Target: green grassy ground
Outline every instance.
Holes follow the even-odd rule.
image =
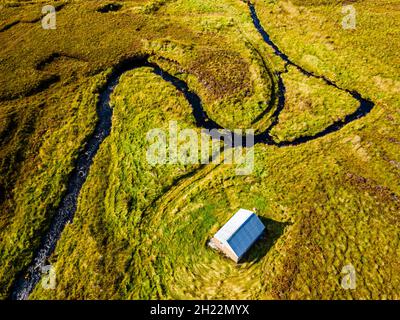
[[[377,3],[372,1],[354,2],[357,12],[357,29],[352,31],[341,29],[341,6],[335,1],[257,1],[255,5],[264,26],[280,49],[306,69],[328,77],[344,88],[355,89],[377,104],[369,115],[326,137],[295,147],[279,148],[260,145],[255,146],[255,169],[251,176],[237,176],[233,166],[221,165],[194,166],[172,165],[152,167],[145,161],[146,131],[155,127],[167,128],[169,120],[176,120],[181,127],[194,127],[190,106],[174,88],[144,67],[124,75],[112,98],[114,108],[112,133],[101,146],[82,191],[74,221],[66,227],[50,261],[57,271],[56,290],[45,290],[38,284],[31,297],[36,299],[109,298],[197,298],[302,299],[399,298],[400,274],[399,256],[400,166],[398,41],[400,37],[398,1],[389,0]],[[60,200],[79,150],[94,128],[97,95],[112,67],[124,58],[147,53],[165,69],[188,82],[189,86],[201,96],[210,117],[226,127],[264,129],[271,121],[271,111],[258,122],[253,121],[268,106],[276,80],[274,72],[284,66],[253,28],[246,4],[235,0],[214,1],[208,0],[144,1],[123,1],[121,10],[108,13],[96,12],[108,1],[69,1],[57,14],[57,30],[42,30],[39,22],[28,22],[40,18],[41,2],[2,1],[0,30],[16,21],[21,21],[1,32],[0,67],[1,206],[0,227],[0,296],[6,298],[16,275],[27,266]],[[348,96],[291,70],[284,77],[287,93],[287,102],[273,133],[279,140],[290,140],[302,135],[313,134],[358,107]],[[267,235],[250,253],[243,263],[236,265],[207,247],[206,242],[239,207],[257,209],[267,227]],[[350,263],[356,268],[358,288],[346,291],[340,287],[342,267]],[[60,58],[48,59],[54,53],[60,53]]]
[[[283,79],[286,91],[285,100],[286,107],[280,115],[278,125],[272,129],[271,134],[275,137],[277,141],[290,141],[302,136],[309,135],[314,135],[321,131],[332,123],[341,119],[355,111],[359,107],[359,103],[349,94],[334,88],[330,87],[321,80],[313,78],[305,78],[303,74],[293,67],[289,67],[289,72],[283,75]]]

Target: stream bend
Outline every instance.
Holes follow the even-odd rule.
[[[368,114],[374,106],[373,102],[364,98],[356,91],[341,88],[333,82],[323,76],[316,75],[296,64],[274,44],[261,24],[253,5],[249,4],[250,13],[255,27],[264,40],[285,63],[285,71],[276,73],[278,80],[278,106],[273,115],[274,122],[263,132],[254,136],[254,143],[262,143],[279,147],[294,146],[322,137],[339,130],[349,123]],[[154,63],[150,63],[147,56],[141,58],[129,59],[118,65],[107,81],[106,85],[101,92],[97,110],[99,119],[93,134],[88,140],[83,150],[78,156],[75,167],[70,176],[68,182],[67,190],[53,216],[53,220],[38,249],[34,255],[33,261],[25,271],[19,275],[12,288],[11,299],[26,299],[40,280],[42,275],[42,269],[53,252],[57,243],[66,224],[72,221],[75,212],[80,191],[87,177],[94,158],[101,144],[111,131],[112,119],[112,110],[110,104],[110,97],[119,81],[120,77],[126,72],[141,67],[149,67],[164,80],[174,85],[176,89],[183,94],[191,106],[196,125],[200,128],[209,129],[224,129],[218,123],[209,118],[202,105],[200,97],[189,89],[188,85],[182,80],[164,71]],[[328,85],[349,94],[361,104],[354,113],[347,115],[344,119],[334,123],[315,135],[299,137],[293,141],[275,142],[270,133],[271,129],[278,123],[278,117],[285,105],[285,89],[281,74],[287,72],[287,66],[293,66],[306,76],[321,79]],[[241,136],[242,145],[246,145],[246,136]],[[220,134],[219,136],[214,139],[221,139]]]

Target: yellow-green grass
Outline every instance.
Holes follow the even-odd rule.
[[[182,96],[176,97],[175,88],[154,74],[146,67],[132,72],[122,78],[113,97],[114,111],[112,133],[104,142],[101,149],[97,155],[89,177],[82,192],[80,204],[73,224],[68,225],[59,244],[61,258],[67,251],[69,258],[64,261],[62,257],[56,268],[66,275],[77,270],[82,274],[82,281],[88,290],[84,292],[76,287],[69,276],[59,278],[59,288],[72,286],[70,291],[60,290],[60,296],[96,298],[102,296],[106,297],[114,290],[112,294],[116,298],[126,290],[125,286],[115,283],[116,278],[124,279],[126,264],[132,257],[132,251],[141,241],[140,227],[148,218],[149,211],[156,199],[160,197],[178,181],[180,177],[196,169],[196,165],[186,166],[179,164],[158,165],[153,167],[147,162],[145,150],[149,147],[146,137],[148,131],[155,128],[163,129],[167,132],[170,120],[177,121],[182,129],[189,126],[194,126],[190,106]],[[86,244],[82,250],[70,252],[71,247],[81,247],[82,241]],[[68,268],[69,263],[73,269]]]
[[[105,82],[105,71],[127,57],[137,56],[146,53],[169,58],[161,49],[149,48],[148,44],[163,42],[182,43],[193,48],[175,56],[188,71],[196,61],[194,57],[218,50],[222,42],[228,49],[229,37],[220,34],[211,27],[206,31],[191,30],[191,23],[180,18],[171,18],[162,14],[155,15],[142,13],[143,1],[125,1],[121,10],[104,14],[96,11],[108,2],[86,2],[63,2],[64,6],[57,14],[57,30],[42,30],[40,21],[26,22],[39,19],[44,2],[30,3],[5,3],[1,10],[3,27],[15,21],[23,21],[1,32],[2,43],[0,71],[1,121],[2,146],[1,151],[1,241],[1,267],[2,297],[6,296],[17,274],[27,266],[51,220],[52,215],[60,200],[75,159],[85,140],[95,127],[97,92]],[[234,45],[224,53],[237,57],[233,61],[228,61],[222,57],[224,63],[219,63],[219,56],[212,56],[216,64],[205,68],[208,78],[231,86],[231,90],[219,91],[220,99],[235,99],[239,93],[252,87],[249,79],[237,79],[232,87],[229,74],[224,70],[238,70],[242,67],[250,68],[248,60],[252,53],[243,45]],[[269,91],[260,89],[257,98],[263,105],[255,105],[258,114],[267,102]],[[214,87],[202,92],[204,100],[212,101]],[[262,66],[251,67],[260,74],[266,72]],[[175,65],[171,62],[168,68],[164,62],[164,68],[171,69]],[[262,86],[263,80],[252,78]],[[265,78],[265,85],[268,89],[269,78]],[[44,86],[50,78],[49,89]]]
[[[261,21],[277,45],[297,63],[309,70],[328,77],[344,88],[356,89],[377,104],[370,114],[333,134],[297,147],[280,148],[256,145],[255,171],[249,176],[236,176],[234,167],[225,165],[189,166],[175,165],[150,167],[145,159],[145,131],[154,127],[167,128],[169,120],[178,120],[181,127],[195,127],[190,107],[175,89],[145,68],[133,71],[123,77],[113,97],[114,108],[112,133],[101,146],[82,191],[74,221],[66,227],[51,261],[57,271],[56,290],[45,290],[38,284],[31,298],[258,298],[399,298],[399,211],[400,178],[398,91],[398,27],[392,22],[399,17],[394,0],[378,5],[371,1],[356,2],[360,24],[355,31],[342,30],[340,7],[331,1],[287,3],[282,1],[255,1]],[[227,127],[252,127],[261,130],[270,124],[270,113],[256,123],[250,124],[268,104],[275,79],[274,70],[283,70],[283,65],[254,29],[245,4],[235,0],[214,1],[180,0],[164,2],[124,1],[122,10],[103,14],[95,11],[107,1],[67,3],[57,17],[58,29],[47,42],[49,34],[40,29],[40,24],[20,23],[0,34],[5,44],[0,52],[1,93],[1,189],[6,195],[1,205],[0,261],[1,297],[5,298],[15,277],[29,262],[61,197],[78,151],[94,128],[97,93],[111,67],[124,58],[146,53],[154,54],[153,60],[188,83],[201,97],[211,118]],[[281,140],[314,133],[355,108],[354,101],[315,80],[308,79],[291,69],[284,77],[287,90],[287,104],[273,133]],[[267,235],[239,266],[206,247],[206,242],[239,207],[256,208],[267,226]],[[40,5],[5,7],[0,13],[5,24],[13,21],[16,15],[29,16],[35,7],[40,17]],[[357,272],[357,290],[343,290],[340,285],[342,266],[352,263]],[[25,96],[53,74],[61,79],[44,91]],[[63,53],[40,70],[35,68],[53,53]],[[304,111],[299,103],[305,99],[311,103]]]
[[[271,134],[278,141],[291,141],[296,138],[308,135],[315,135],[323,130],[331,124],[345,118],[345,116],[352,113],[358,108],[360,103],[349,94],[338,89],[327,85],[323,80],[311,77],[307,77],[294,67],[289,67],[288,73],[284,73],[282,76],[285,87],[285,106],[279,117],[279,123],[271,130]]]

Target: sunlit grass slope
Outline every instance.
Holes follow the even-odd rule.
[[[137,69],[123,76],[112,97],[114,110],[112,131],[99,150],[81,193],[74,221],[67,226],[50,261],[58,273],[56,290],[44,290],[39,283],[31,297],[36,299],[109,298],[116,299],[195,298],[302,299],[399,298],[400,213],[399,52],[399,7],[397,1],[352,1],[357,11],[357,29],[348,31],[341,28],[341,4],[337,1],[256,1],[255,5],[261,21],[275,43],[297,64],[316,74],[325,76],[344,88],[356,90],[376,103],[371,113],[335,133],[299,146],[282,148],[260,145],[255,146],[255,168],[250,176],[237,176],[233,165],[184,166],[179,164],[151,167],[146,160],[146,131],[155,128],[168,128],[168,121],[176,120],[182,128],[195,128],[190,106],[176,89],[146,68]],[[98,94],[113,66],[126,58],[147,54],[162,67],[183,80],[203,99],[205,109],[212,119],[229,128],[253,128],[259,131],[269,126],[275,103],[265,117],[257,118],[270,105],[277,80],[275,72],[284,70],[282,62],[263,41],[254,28],[246,4],[238,0],[173,0],[167,1],[120,1],[121,10],[105,13],[97,12],[110,1],[65,1],[57,16],[57,30],[44,31],[36,20],[41,17],[42,2],[1,1],[0,46],[0,202],[0,295],[7,298],[16,275],[29,264],[61,198],[75,159],[95,125]],[[347,95],[301,74],[292,67],[283,76],[286,89],[286,104],[272,133],[279,140],[290,140],[315,133],[355,110],[358,105]],[[255,209],[267,227],[266,235],[239,266],[206,247],[207,240],[241,207]],[[341,269],[349,263],[355,267],[358,282],[355,290],[343,290]]]
[[[27,266],[45,231],[65,189],[68,175],[73,168],[73,163],[95,125],[97,95],[112,67],[127,58],[149,54],[163,67],[180,77],[187,78],[191,88],[198,90],[212,116],[223,125],[235,128],[246,127],[269,105],[273,76],[264,66],[264,62],[246,42],[232,42],[230,38],[242,36],[234,23],[225,25],[227,33],[219,31],[219,24],[224,25],[226,20],[247,21],[247,29],[252,30],[247,14],[237,15],[242,10],[225,3],[219,17],[211,17],[222,8],[208,4],[210,12],[184,19],[179,13],[164,14],[161,7],[145,1],[125,1],[119,11],[103,13],[97,11],[107,5],[106,1],[56,2],[57,14],[57,30],[42,30],[40,21],[43,2],[2,2],[0,34],[2,40],[0,72],[1,134],[1,219],[0,267],[2,296],[6,296],[17,274]],[[271,122],[268,115],[254,125],[260,129],[264,128]],[[238,109],[238,100],[243,101],[241,117],[235,116],[234,110]],[[197,25],[201,18],[206,21],[212,21],[204,28]],[[201,69],[199,59],[211,58]]]

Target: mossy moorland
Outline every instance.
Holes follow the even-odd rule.
[[[365,0],[358,9],[360,26],[354,32],[340,29],[341,7],[332,1],[310,2],[255,1],[261,21],[277,45],[299,64],[316,73],[325,75],[345,88],[356,89],[375,102],[376,106],[368,116],[348,125],[338,132],[300,146],[284,148],[256,145],[255,170],[251,176],[236,176],[234,168],[224,165],[192,166],[174,165],[152,168],[145,162],[145,131],[155,126],[165,128],[169,119],[178,120],[181,127],[194,127],[189,105],[172,87],[144,68],[125,75],[113,96],[114,111],[112,132],[99,150],[81,194],[74,222],[67,226],[50,261],[57,269],[57,290],[34,289],[33,298],[398,298],[399,276],[399,157],[398,70],[396,41],[389,39],[386,30],[399,39],[399,30],[386,16],[397,17],[395,0],[379,5]],[[268,105],[275,82],[273,70],[283,70],[283,64],[262,41],[252,25],[246,5],[239,1],[124,1],[121,10],[102,14],[95,10],[108,2],[67,2],[57,17],[57,30],[50,41],[38,24],[17,23],[0,34],[6,43],[1,52],[2,181],[1,242],[1,295],[6,297],[16,276],[28,263],[61,197],[75,158],[94,126],[97,95],[113,65],[127,57],[148,53],[165,69],[188,82],[189,86],[201,96],[210,117],[227,127],[253,127],[260,130],[270,123],[270,113],[256,123],[251,123]],[[284,78],[289,97],[274,133],[278,139],[291,139],[299,135],[314,133],[355,108],[354,102],[315,81],[303,79],[292,69]],[[267,238],[254,249],[243,263],[237,266],[206,247],[206,241],[239,207],[256,208],[267,225]],[[1,12],[5,26],[16,20],[25,21],[35,11],[39,17],[41,5],[21,2],[20,6],[6,5]],[[340,286],[341,268],[349,262],[357,271],[357,290],[345,291]]]
[[[120,12],[101,13],[96,11],[105,4],[92,2],[66,3],[57,14],[57,30],[41,30],[40,22],[32,23],[19,22],[1,33],[4,40],[1,83],[2,93],[2,158],[2,246],[2,287],[8,292],[15,275],[23,269],[31,259],[32,255],[49,223],[51,215],[59,202],[75,159],[85,140],[93,130],[96,119],[96,94],[104,83],[108,69],[127,57],[139,56],[145,53],[156,54],[153,43],[170,42],[195,47],[189,53],[195,56],[200,52],[216,51],[221,41],[228,42],[214,32],[201,33],[190,30],[185,23],[143,12],[142,6],[149,4],[140,1],[125,3]],[[5,26],[17,21],[26,21],[30,16],[40,17],[43,3],[22,3],[18,6],[5,4],[2,10]],[[246,81],[235,78],[234,82],[236,87],[232,88],[230,74],[225,72],[226,64],[218,63],[219,56],[215,55],[216,69],[212,65],[206,75],[212,79],[224,74],[225,88],[230,87],[229,94],[220,91],[221,99],[228,99],[242,90],[248,90],[250,78]],[[224,58],[229,54],[237,58],[229,64],[236,65],[230,69],[240,70],[246,64],[246,52],[241,62],[240,53],[227,49]],[[267,104],[269,91],[263,89],[255,110]],[[266,72],[259,66],[259,73]],[[186,67],[190,68],[189,61]]]

